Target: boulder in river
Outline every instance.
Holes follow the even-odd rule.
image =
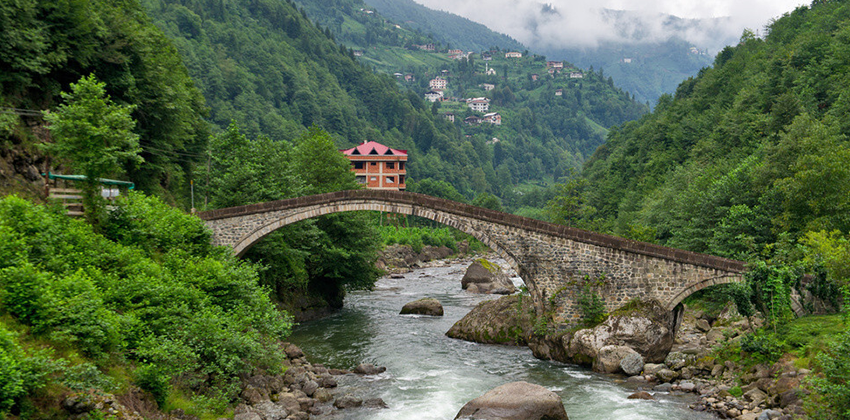
[[[443,307],[439,300],[432,298],[424,298],[405,304],[401,310],[400,314],[404,315],[409,314],[436,316],[443,316],[444,312]]]
[[[541,386],[520,381],[504,384],[489,391],[483,395],[467,403],[458,413],[455,419],[469,419],[492,420],[508,419],[517,420],[569,420],[560,396]]]
[[[481,302],[460,320],[456,322],[446,334],[448,337],[487,344],[526,345],[527,332],[532,331],[532,319],[533,309],[531,305],[531,299],[526,296],[512,295],[502,297],[498,299]]]
[[[463,289],[473,293],[496,294],[512,294],[516,292],[516,288],[511,281],[498,265],[490,262],[485,259],[481,258],[473,262],[467,269],[465,274],[462,279],[461,284]]]
[[[386,367],[380,367],[372,364],[364,363],[357,366],[353,371],[353,373],[363,375],[376,375],[382,373],[386,371]]]

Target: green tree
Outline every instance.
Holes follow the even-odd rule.
[[[71,93],[61,93],[65,103],[59,106],[56,112],[45,112],[45,118],[48,123],[54,142],[47,145],[48,151],[60,158],[68,160],[73,168],[87,177],[83,185],[84,202],[86,217],[93,225],[97,225],[102,217],[104,205],[100,193],[100,178],[117,174],[122,171],[122,164],[127,161],[139,163],[143,160],[138,154],[141,150],[138,142],[139,136],[132,131],[136,124],[130,115],[135,107],[131,105],[123,106],[114,104],[106,92],[104,83],[98,81],[93,73],[71,84]]]

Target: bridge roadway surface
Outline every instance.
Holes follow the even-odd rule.
[[[232,247],[236,255],[241,256],[255,243],[282,226],[318,216],[349,211],[381,211],[423,217],[460,230],[471,235],[491,248],[509,263],[524,281],[539,313],[551,311],[555,321],[569,325],[575,324],[582,316],[576,299],[587,282],[603,298],[608,312],[618,309],[632,299],[656,300],[670,310],[691,294],[706,287],[740,281],[746,269],[744,262],[681,250],[550,223],[425,195],[401,191],[381,190],[350,190],[207,211],[198,213],[212,231],[214,244]]]

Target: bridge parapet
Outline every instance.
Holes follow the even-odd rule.
[[[599,292],[605,299],[607,310],[612,311],[634,298],[658,300],[672,308],[688,295],[706,286],[739,281],[746,268],[743,262],[646,243],[541,221],[425,195],[401,191],[377,190],[349,190],[209,211],[198,213],[214,231],[214,241],[218,244],[232,246],[239,256],[254,243],[281,226],[317,216],[345,211],[376,210],[425,217],[469,233],[492,248],[513,265],[531,291],[538,310],[543,311],[547,305],[555,306],[556,320],[571,323],[580,317],[576,301],[586,279],[604,276],[606,280],[599,286]]]

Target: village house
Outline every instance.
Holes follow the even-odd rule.
[[[496,125],[501,125],[501,117],[499,113],[489,113],[484,115],[482,119],[485,122]]]
[[[464,119],[464,123],[470,125],[477,125],[481,124],[481,118],[473,115],[468,117]]]
[[[560,88],[555,90],[555,96],[562,96],[563,94],[563,89]]]
[[[450,112],[448,112],[443,115],[445,119],[451,122],[455,122],[455,114]]]
[[[399,78],[403,77],[404,75],[402,73],[396,72],[395,74],[394,72],[394,77]]]
[[[533,81],[537,81],[539,79],[539,75],[537,74],[531,74],[531,80]]]
[[[467,106],[474,111],[483,112],[487,112],[489,109],[489,105],[490,99],[483,97],[473,98],[467,99]]]
[[[547,64],[547,68],[562,69],[564,66],[562,61],[548,61]]]
[[[445,89],[447,86],[447,80],[441,77],[437,77],[429,81],[429,87],[432,89]]]
[[[416,45],[420,50],[431,51],[435,51],[435,46],[433,43],[429,43],[429,44],[420,45]]]
[[[432,89],[434,90],[430,90],[424,94],[425,99],[429,101],[430,102],[435,102],[440,100],[444,97],[444,93],[442,90],[436,89]]]
[[[490,91],[494,89],[496,85],[488,83],[485,83],[482,85],[485,91]]]
[[[354,50],[353,53],[354,56],[357,57],[361,57],[363,55],[363,51],[361,50]]]
[[[495,69],[491,68],[487,69],[487,70],[485,74],[488,75],[496,75],[496,73]]]
[[[579,79],[583,78],[583,73],[579,71],[575,71],[570,73],[570,78],[573,79]]]
[[[405,190],[406,186],[405,182],[406,172],[405,165],[408,158],[407,151],[394,149],[373,141],[367,141],[353,148],[340,151],[352,162],[352,168],[358,182],[364,185],[369,189],[396,190]]]
[[[554,68],[548,68],[547,70],[548,74],[553,76],[553,78],[557,70]]]
[[[630,58],[623,58],[622,62],[628,64],[632,62],[632,59]]]
[[[490,53],[486,52],[482,53],[482,60],[485,61],[492,61],[492,56]]]
[[[415,78],[413,74],[409,73],[407,74],[405,74],[404,78],[406,82],[410,82],[415,81]]]
[[[522,53],[518,52],[508,52],[506,53],[505,54],[505,58],[520,58],[522,57]]]

